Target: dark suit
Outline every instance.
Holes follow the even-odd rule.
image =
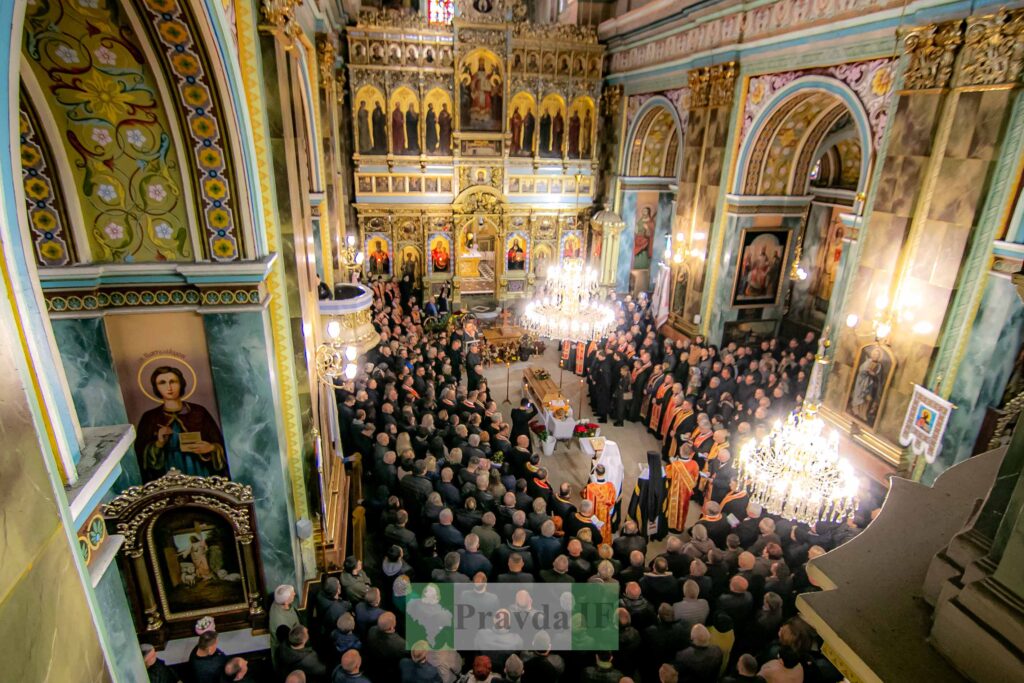
[[[713,683],[718,680],[718,675],[721,668],[723,654],[720,648],[714,645],[704,647],[690,646],[678,654],[675,659],[676,666],[679,671],[681,680],[692,681],[696,683]]]
[[[537,409],[532,406],[528,409],[515,408],[511,412],[512,429],[511,432],[511,442],[515,444],[519,435],[525,435],[529,436],[530,432],[529,425],[530,420],[537,414]]]
[[[433,534],[437,540],[439,554],[441,554],[462,548],[464,545],[464,536],[458,529],[451,525],[444,525],[439,522],[432,524],[431,529]]]

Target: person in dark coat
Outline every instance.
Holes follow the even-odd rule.
[[[723,653],[719,647],[711,643],[711,634],[703,624],[695,624],[690,631],[691,645],[680,652],[675,659],[675,663],[680,675],[681,680],[698,683],[713,683],[718,680],[722,664]]]
[[[526,397],[521,399],[520,408],[516,408],[511,411],[512,429],[510,438],[513,443],[517,443],[517,440],[520,435],[530,436],[529,422],[537,415],[537,410]]]
[[[627,395],[631,398],[632,384],[630,380],[630,374],[629,369],[625,364],[619,368],[619,372],[613,392],[614,416],[614,426],[623,426],[626,415],[627,407]]]
[[[150,683],[181,683],[178,675],[162,660],[157,657],[157,653],[155,649],[151,644],[143,643],[141,649],[143,657],[143,661],[146,667],[148,679]]]
[[[628,507],[628,516],[637,524],[640,535],[650,540],[659,540],[667,534],[667,521],[665,517],[666,489],[664,472],[659,451],[647,451],[648,464],[640,474]]]
[[[610,398],[612,385],[611,368],[607,357],[603,351],[598,351],[596,359],[589,372],[590,394],[591,403],[599,423],[606,423],[611,404]]]

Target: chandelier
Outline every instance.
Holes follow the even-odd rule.
[[[826,437],[823,433],[824,422],[818,418],[814,410],[806,408],[793,414],[783,423],[777,422],[770,433],[760,442],[751,439],[742,449],[737,465],[737,482],[747,489],[752,501],[760,504],[770,513],[811,525],[818,521],[839,521],[853,514],[858,506],[859,481],[851,464],[839,455],[838,435],[833,432]]]
[[[589,341],[598,339],[606,335],[615,324],[615,313],[611,307],[598,299],[599,289],[598,273],[594,269],[586,267],[582,259],[570,259],[548,269],[547,279],[540,287],[535,299],[526,305],[521,325],[530,332],[539,336],[577,341]]]
[[[377,345],[381,339],[373,326],[371,316],[372,290],[363,285],[341,284],[336,287],[336,297],[332,300],[323,300],[319,302],[320,319],[326,323],[323,328],[326,340],[317,345],[314,359],[318,380],[326,386],[333,386],[336,380],[354,379],[358,371],[357,358]]]

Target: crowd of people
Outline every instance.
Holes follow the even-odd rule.
[[[731,445],[762,433],[802,401],[816,350],[814,336],[716,347],[701,340],[664,339],[655,328],[645,298],[618,300],[618,327],[607,338],[584,347],[562,346],[562,364],[587,377],[592,408],[600,421],[639,422],[660,439],[661,449],[647,452],[647,467],[624,515],[611,515],[587,482],[552,481],[529,433],[536,410],[526,399],[505,414],[489,393],[475,328],[424,330],[419,300],[394,283],[376,283],[372,318],[381,338],[357,378],[336,387],[344,451],[362,458],[368,570],[354,557],[347,558],[340,576],[327,576],[300,620],[293,587],[278,587],[269,617],[277,681],[444,683],[571,683],[709,681],[839,681],[842,677],[820,653],[817,635],[796,613],[795,596],[815,589],[804,564],[855,536],[868,520],[860,518],[810,527],[773,516],[748,499],[733,471]],[[509,647],[439,650],[405,638],[412,583],[465,584],[464,589],[486,592],[489,585],[530,582],[547,584],[604,583],[618,590],[618,647],[604,651],[556,651],[543,638]],[[202,635],[192,657],[197,683],[245,679],[244,662],[219,653],[215,632]],[[691,500],[700,505],[699,519],[690,523]],[[604,483],[598,467],[591,482]]]

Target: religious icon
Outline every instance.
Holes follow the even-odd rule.
[[[421,262],[419,249],[413,246],[405,246],[402,250],[402,260],[401,273],[403,277],[408,276],[414,281],[421,276]]]
[[[531,72],[537,72],[539,67],[538,62],[538,57],[536,53],[531,52],[528,56],[527,61],[527,70]]]
[[[546,278],[548,266],[552,259],[553,254],[551,245],[547,244],[539,244],[534,251],[534,273],[539,277]]]
[[[493,8],[493,0],[473,0],[472,6],[474,10],[478,12],[483,14],[487,14],[491,12]]]
[[[370,274],[376,276],[385,276],[391,274],[391,261],[388,246],[384,239],[380,238],[370,238],[367,261]]]
[[[507,252],[506,270],[510,271],[524,271],[526,268],[526,260],[525,241],[524,237],[513,234],[509,239],[510,246]]]
[[[744,230],[741,236],[736,278],[734,285],[732,306],[769,306],[776,304],[781,288],[783,271],[787,254],[790,231],[778,229],[759,229],[757,230]]]
[[[355,98],[358,103],[355,115],[356,127],[356,145],[360,154],[387,154],[387,116],[384,110],[384,98],[382,93],[372,85],[367,85],[359,89]]]
[[[434,235],[430,241],[430,260],[433,272],[444,273],[450,272],[451,264],[451,252],[450,243],[448,237],[444,235]]]
[[[500,130],[503,113],[503,82],[497,58],[491,53],[484,50],[477,50],[464,60],[460,82],[461,127],[465,130],[487,131]]]
[[[543,99],[540,108],[538,152],[541,157],[562,157],[565,134],[565,104],[561,97],[551,93]]]
[[[203,476],[228,476],[224,439],[219,426],[210,413],[200,404],[187,401],[195,389],[196,374],[189,364],[171,356],[163,358],[165,365],[147,361],[140,366],[138,373],[140,388],[147,397],[161,404],[144,412],[137,425],[135,447],[144,481],[149,481],[160,477],[172,468],[187,474]],[[163,357],[155,356],[148,360],[153,361]]]
[[[589,99],[581,97],[574,101],[568,125],[568,137],[567,150],[569,158],[589,158],[591,154],[591,140],[593,129],[593,107]]]
[[[169,616],[195,611],[247,605],[237,542],[231,526],[224,518],[214,512],[194,507],[167,510],[153,524],[153,541],[156,563],[159,568],[157,579]]]
[[[874,428],[877,421],[878,415],[895,368],[895,358],[889,349],[878,343],[864,345],[858,352],[846,405],[846,412],[869,427]],[[918,415],[918,419],[923,419]]]
[[[577,259],[581,257],[581,243],[579,235],[575,233],[567,233],[563,236],[562,249],[562,259]]]
[[[649,268],[653,257],[653,244],[656,225],[656,206],[657,196],[655,195],[652,203],[640,207],[634,235],[632,270],[645,270]]]
[[[509,129],[511,132],[510,155],[528,157],[533,155],[534,137],[537,121],[535,113],[536,109],[535,101],[529,93],[519,92],[511,99],[511,105],[513,112],[509,120]]]
[[[391,100],[393,108],[390,117],[391,131],[392,153],[398,155],[418,155],[420,151],[419,128],[419,107],[417,97],[410,89],[402,87],[397,89],[391,96]]]
[[[842,256],[844,231],[841,221],[835,220],[829,224],[824,241],[820,244],[814,261],[813,278],[809,289],[812,296],[809,303],[822,313],[827,312]]]

